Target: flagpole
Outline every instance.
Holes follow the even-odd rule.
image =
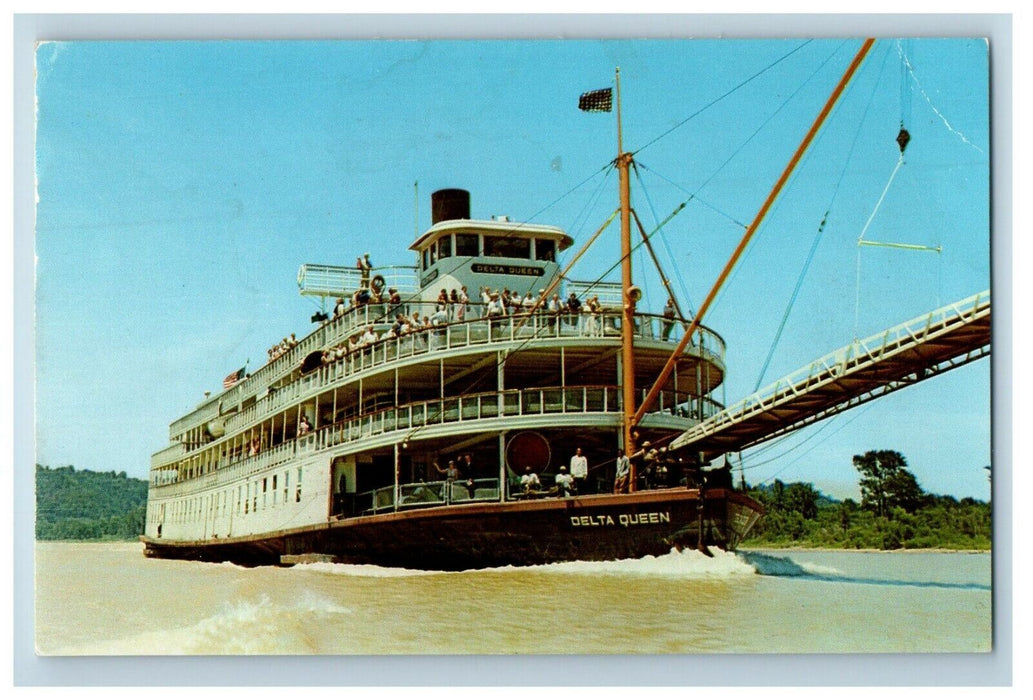
[[[630,456],[636,449],[633,433],[635,410],[635,388],[634,321],[636,296],[632,280],[630,184],[629,171],[633,155],[624,152],[622,140],[620,70],[617,66],[616,73],[617,110],[618,165],[621,220],[621,256],[623,313],[621,327],[621,348],[622,422],[622,440],[624,453]],[[636,491],[636,470],[633,464],[629,474],[629,491]]]

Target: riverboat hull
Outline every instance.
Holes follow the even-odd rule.
[[[700,546],[700,521],[703,529],[702,544],[732,551],[761,516],[764,508],[745,495],[724,488],[705,491],[701,516],[699,491],[681,488],[637,492],[632,494],[537,498],[516,501],[452,505],[333,520],[324,524],[258,536],[189,542],[144,537],[145,556],[215,562],[228,561],[244,565],[282,565],[314,560],[431,570],[460,570],[507,566],[521,566],[580,560],[598,561],[659,556],[673,550]]]

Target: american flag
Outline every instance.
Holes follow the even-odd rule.
[[[581,94],[579,98],[579,109],[588,112],[610,112],[612,109],[612,88],[607,88],[591,91]]]
[[[245,367],[241,367],[240,369],[229,374],[223,381],[223,385],[224,389],[229,389],[241,380],[245,374]]]

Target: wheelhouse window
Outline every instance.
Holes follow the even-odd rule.
[[[535,252],[535,256],[537,260],[550,261],[556,261],[555,253],[556,241],[549,239],[536,239]]]
[[[499,236],[485,236],[484,242],[485,250],[485,255],[489,257],[504,257],[530,259],[530,239],[522,238]]]
[[[451,235],[446,235],[437,241],[438,253],[438,258],[442,259],[452,256],[452,242]]]
[[[469,256],[473,257],[479,255],[479,251],[478,238],[477,234],[455,234],[456,256]]]

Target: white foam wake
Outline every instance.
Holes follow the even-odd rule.
[[[566,574],[622,574],[687,578],[722,578],[734,575],[751,575],[756,573],[755,568],[734,554],[715,549],[711,558],[695,550],[673,551],[660,556],[646,556],[639,559],[600,561],[576,561],[527,566],[510,566],[454,572],[383,567],[374,565],[362,565],[323,563],[300,564],[293,567],[291,571],[304,571],[346,576],[380,578],[445,575],[474,575],[487,572],[497,573],[514,572],[544,572]]]
[[[81,648],[60,650],[57,654],[92,655],[241,655],[308,654],[321,653],[311,631],[314,623],[323,623],[334,616],[351,614],[351,610],[308,591],[303,591],[289,604],[273,602],[265,594],[249,599],[225,604],[217,613],[186,627],[151,631],[120,639],[93,641]]]

